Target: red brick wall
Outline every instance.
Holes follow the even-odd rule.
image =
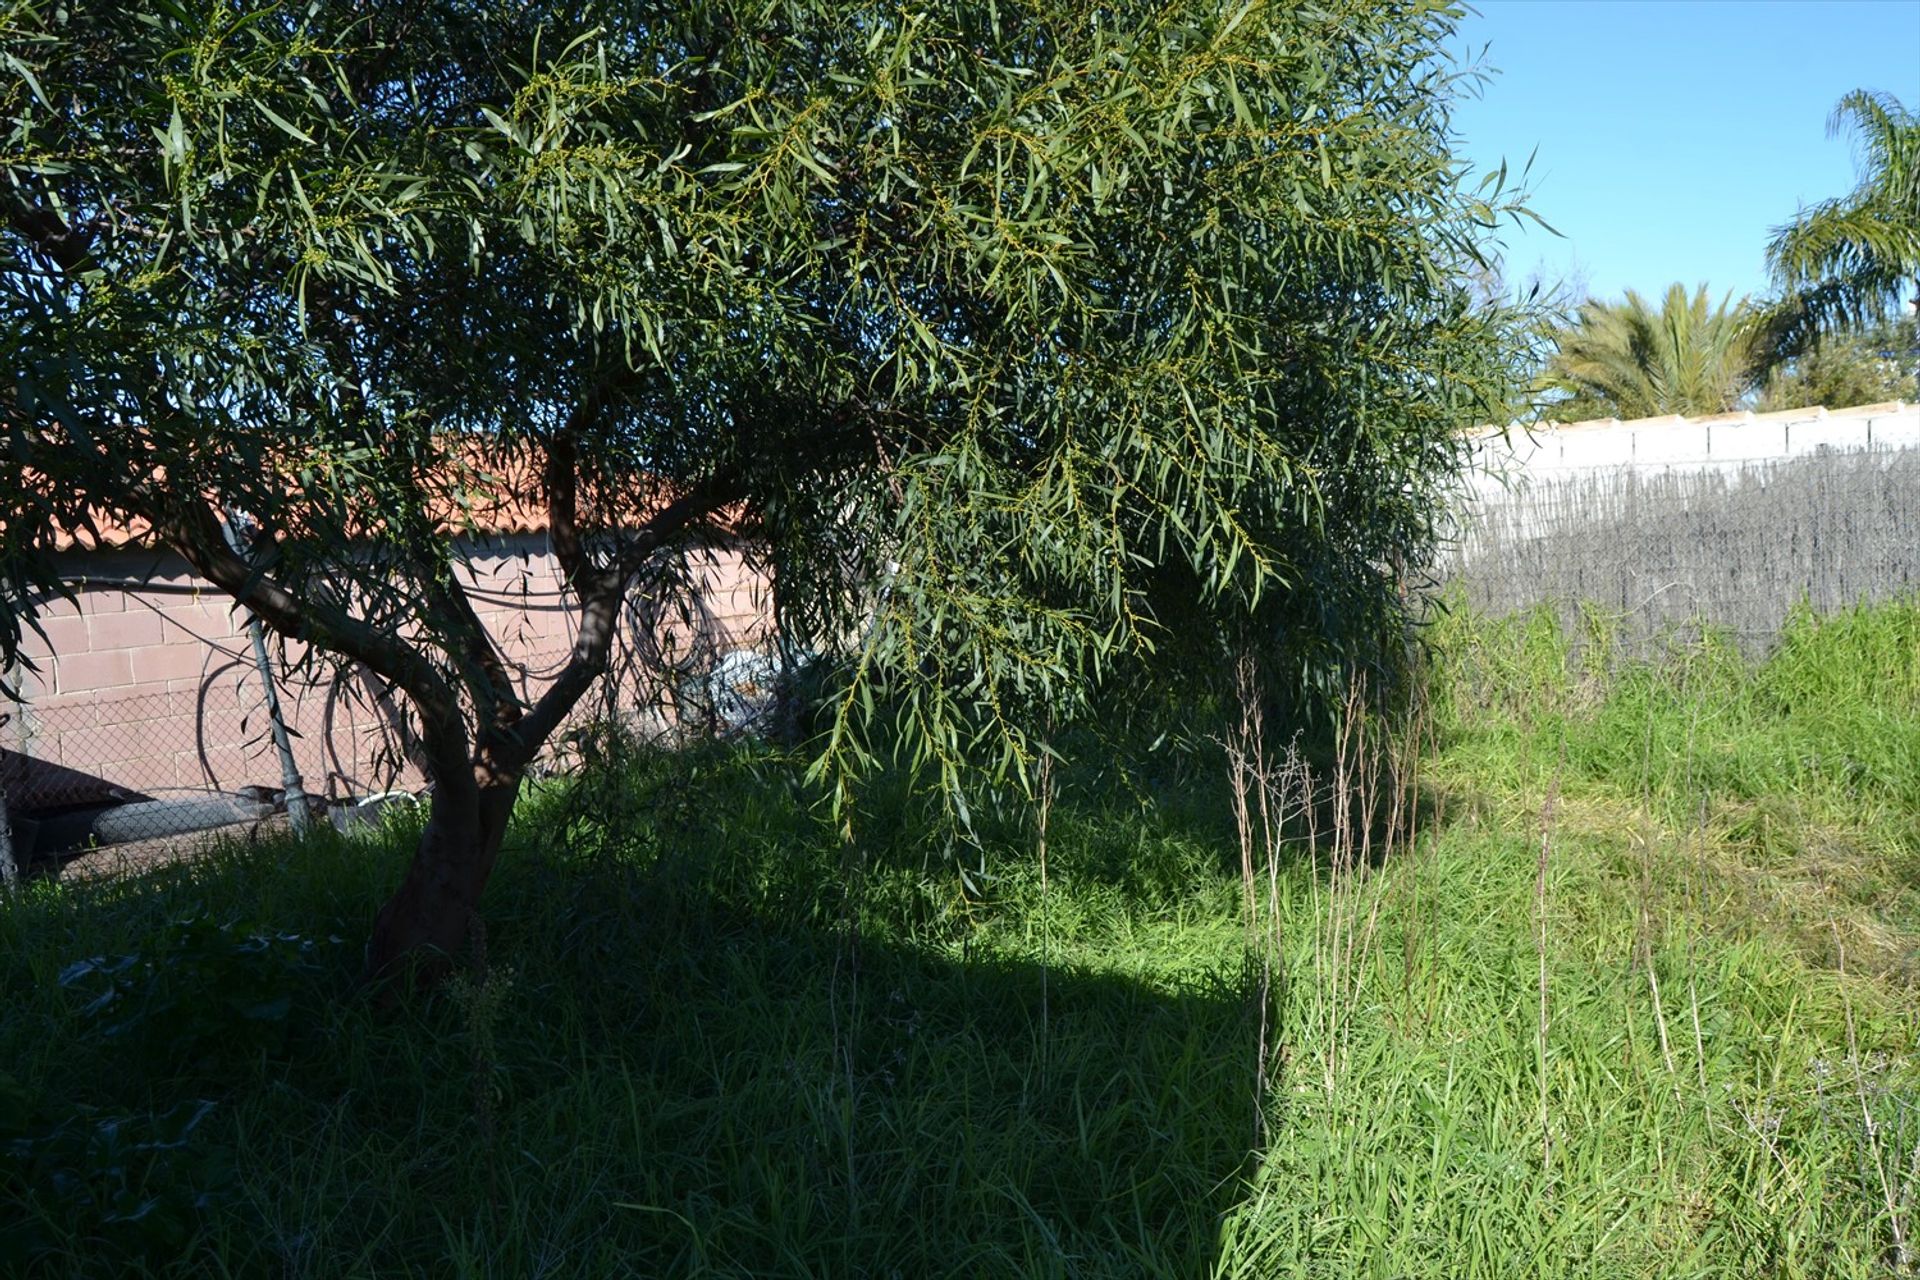
[[[73,552],[67,570],[84,584],[76,602],[54,601],[41,616],[46,635],[27,648],[40,670],[25,677],[26,702],[0,726],[0,748],[14,753],[0,777],[21,809],[98,801],[116,794],[282,784],[245,619],[227,598],[198,580],[178,557],[136,552]],[[298,765],[309,792],[356,795],[417,782],[376,685],[365,673],[320,669],[275,677]],[[575,616],[561,592],[561,578],[542,536],[494,539],[469,549],[472,584],[481,616],[507,659],[521,671],[523,692],[535,697],[563,662],[573,640]],[[648,651],[687,658],[689,671],[702,671],[716,653],[766,642],[768,612],[764,582],[731,553],[719,553],[702,568],[701,617],[648,620],[642,598],[627,633]],[[629,716],[671,714],[671,684],[647,663],[628,661],[585,714],[609,708]],[[133,590],[99,583],[144,582]]]

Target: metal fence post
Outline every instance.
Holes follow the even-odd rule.
[[[10,892],[16,888],[19,878],[19,868],[16,860],[7,800],[4,788],[0,786],[0,891]]]
[[[270,731],[276,746],[281,766],[284,799],[291,827],[296,834],[304,833],[310,817],[302,779],[292,752],[273,676],[262,624],[252,610],[247,610],[248,628],[269,719]],[[246,553],[231,513],[223,526],[227,541],[236,554],[245,558]]]

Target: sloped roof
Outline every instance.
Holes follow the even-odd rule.
[[[534,460],[524,454],[502,458],[475,447],[462,449],[449,464],[466,479],[462,501],[454,498],[449,490],[429,495],[429,515],[438,525],[457,535],[505,537],[539,535],[548,531],[549,513],[544,494],[544,481]],[[56,551],[129,550],[151,547],[157,542],[151,522],[139,517],[122,517],[96,510],[91,517],[93,528],[56,526],[54,547]],[[628,493],[631,509],[627,517],[636,523],[672,500],[672,495],[638,475]],[[726,533],[744,533],[748,513],[737,503],[719,511],[716,522]]]

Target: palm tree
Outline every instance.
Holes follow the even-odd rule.
[[[1891,94],[1858,89],[1840,100],[1829,121],[1829,135],[1851,132],[1857,139],[1862,172],[1853,193],[1805,208],[1794,221],[1778,229],[1768,249],[1768,263],[1782,296],[1769,318],[1773,359],[1789,358],[1830,334],[1891,320],[1907,289],[1920,286],[1920,120]]]
[[[1543,390],[1565,396],[1546,405],[1556,418],[1567,421],[1606,416],[1633,418],[1671,414],[1701,415],[1731,409],[1763,376],[1756,312],[1745,297],[1733,302],[1730,294],[1714,307],[1704,284],[1690,295],[1683,284],[1671,285],[1657,313],[1639,293],[1629,290],[1620,304],[1590,300],[1580,308],[1574,323],[1555,334],[1557,351],[1543,371]]]

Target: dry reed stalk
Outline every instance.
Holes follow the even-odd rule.
[[[1238,722],[1220,741],[1226,756],[1232,809],[1241,856],[1244,910],[1248,932],[1248,945],[1259,953],[1258,1014],[1254,1082],[1254,1147],[1264,1147],[1266,1137],[1265,1100],[1273,1083],[1272,1063],[1279,1050],[1273,1035],[1275,965],[1283,944],[1279,899],[1279,867],[1287,822],[1311,809],[1311,778],[1295,743],[1289,745],[1277,770],[1267,757],[1257,658],[1245,652],[1235,661],[1234,690],[1239,712]],[[1266,905],[1264,929],[1260,915],[1258,874],[1264,872]]]
[[[1846,986],[1844,944],[1834,920],[1829,920],[1836,948],[1836,966],[1841,980],[1839,986],[1845,1019],[1849,1053],[1860,1110],[1863,1132],[1882,1203],[1888,1218],[1891,1242],[1887,1258],[1890,1271],[1895,1275],[1907,1272],[1915,1259],[1907,1237],[1903,1210],[1905,1195],[1897,1191],[1887,1174],[1881,1134],[1882,1127],[1873,1114],[1866,1088],[1850,996]],[[1916,1146],[1915,1166],[1920,1168],[1920,1146]]]
[[[1249,791],[1262,786],[1256,743],[1263,733],[1256,660],[1250,652],[1242,652],[1236,659],[1234,667],[1234,689],[1240,715],[1238,726],[1222,741],[1228,757],[1231,802],[1239,846],[1242,880],[1244,918],[1250,937],[1257,926],[1255,896],[1254,834],[1249,802]]]
[[[1537,1069],[1543,1172],[1550,1177],[1552,1169],[1552,1145],[1549,1105],[1548,1072],[1548,1044],[1550,1016],[1547,953],[1548,941],[1547,891],[1554,816],[1565,760],[1564,739],[1541,811],[1541,830],[1535,887],[1536,935],[1538,968]]]
[[[1698,957],[1697,945],[1703,925],[1697,925],[1689,930],[1688,947],[1688,1000],[1696,1057],[1696,1071],[1704,1105],[1711,1119],[1712,1101],[1706,1074],[1704,1040],[1701,1022],[1697,981]],[[1706,917],[1705,907],[1695,886],[1693,866],[1700,862],[1703,852],[1707,800],[1703,790],[1697,816],[1693,837],[1695,848],[1690,858],[1687,883],[1688,919],[1703,921]]]
[[[1353,850],[1352,813],[1356,746],[1358,701],[1358,690],[1350,685],[1342,709],[1340,726],[1336,736],[1333,785],[1332,846],[1330,854],[1327,915],[1324,936],[1326,977],[1321,986],[1325,1023],[1324,1086],[1332,1094],[1338,1074],[1339,1042],[1342,1031],[1341,1011],[1346,987],[1345,940],[1352,933],[1346,917]]]

